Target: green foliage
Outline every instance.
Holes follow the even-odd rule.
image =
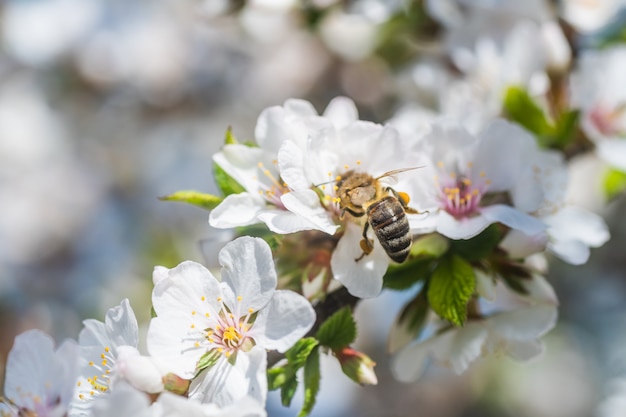
[[[316,337],[320,344],[334,350],[343,348],[347,346],[355,340],[356,336],[356,324],[352,315],[352,312],[349,306],[346,306],[329,317],[320,327],[316,335]]]
[[[536,103],[526,90],[520,87],[512,86],[507,89],[504,99],[504,108],[510,119],[523,126],[537,136],[540,146],[545,147],[552,147],[562,149],[572,141],[576,129],[579,116],[579,111],[567,111],[559,115],[556,120],[552,122],[541,107]]]
[[[224,144],[227,145],[233,144],[237,144],[239,143],[238,141],[232,132],[232,128],[233,127],[229,126],[226,131],[225,134]]]
[[[467,262],[457,255],[452,255],[442,258],[433,273],[429,282],[427,294],[428,300],[431,307],[440,317],[449,321],[456,325],[460,326],[464,324],[467,315],[466,306],[475,289],[476,283],[476,278],[471,266]]]
[[[301,414],[303,416],[308,414],[312,408],[315,402],[315,397],[319,389],[319,361],[318,342],[315,338],[309,337],[300,340],[284,354],[288,362],[283,366],[272,368],[267,371],[268,385],[269,390],[281,389],[281,401],[283,405],[288,406],[290,405],[298,385],[297,372],[300,368],[304,367],[305,379],[305,399]],[[315,374],[317,372],[317,382]]]
[[[245,188],[223,170],[218,164],[214,163],[214,177],[217,184],[222,193],[226,196],[233,194],[237,194],[245,192]]]
[[[211,210],[218,206],[223,201],[222,197],[191,190],[182,190],[166,196],[159,197],[159,200],[166,201],[174,201],[187,203],[204,209]]]
[[[478,235],[468,240],[456,240],[451,242],[451,252],[456,254],[468,261],[477,261],[483,259],[493,252],[501,240],[501,235],[499,227],[497,224],[492,224]]]
[[[433,269],[436,264],[436,259],[428,258],[416,259],[412,259],[401,264],[393,264],[389,266],[383,278],[383,287],[396,290],[404,290],[409,288],[418,282],[426,280],[431,274]]]
[[[626,190],[626,173],[615,169],[609,169],[604,176],[604,182],[603,187],[605,196],[609,199],[613,199],[618,195]]]
[[[319,348],[315,348],[310,354],[307,359],[304,368],[304,403],[297,417],[305,417],[311,412],[315,404],[317,395],[319,391],[321,375],[320,370],[320,359]]]

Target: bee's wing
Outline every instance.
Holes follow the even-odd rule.
[[[396,184],[398,180],[397,179],[397,174],[407,171],[418,169],[424,167],[422,166],[418,166],[416,167],[412,167],[393,170],[384,173],[376,178],[377,180],[385,178],[388,183],[392,184]]]

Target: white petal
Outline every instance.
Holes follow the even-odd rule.
[[[228,196],[215,208],[210,212],[209,219],[209,223],[212,227],[221,228],[230,228],[249,225],[261,222],[256,216],[265,209],[265,204],[257,199],[252,197],[249,193],[242,193],[240,194],[232,194]]]
[[[284,352],[309,331],[314,324],[316,315],[309,301],[302,296],[294,292],[285,290],[280,290],[275,292],[269,304],[262,310],[259,313],[250,334],[254,339],[257,345],[268,350],[277,350],[280,352]]]
[[[582,265],[588,261],[590,254],[590,248],[582,242],[574,240],[558,240],[554,239],[548,243],[547,248],[549,251],[564,261],[572,265]]]
[[[557,317],[557,308],[553,305],[537,305],[532,307],[515,310],[499,314],[489,318],[488,322],[490,329],[506,340],[513,340],[524,341],[536,339],[542,336],[555,326]]]
[[[304,157],[302,149],[292,141],[286,140],[281,146],[278,152],[277,160],[281,178],[288,186],[291,190],[305,190],[310,188],[311,186],[310,180],[306,177],[304,165]]]
[[[339,226],[334,223],[328,212],[322,206],[319,200],[319,197],[315,191],[309,189],[307,190],[290,192],[281,196],[281,201],[288,210],[296,214],[309,221],[313,227],[300,230],[309,230],[313,228],[332,235],[335,233]]]
[[[155,285],[160,281],[163,279],[167,278],[169,275],[169,268],[168,268],[161,266],[155,266],[154,270],[153,271],[153,285]]]
[[[353,100],[346,97],[336,97],[330,101],[323,114],[323,116],[329,118],[333,123],[336,129],[341,129],[358,119],[358,110]]]
[[[128,299],[124,299],[119,306],[111,308],[107,311],[105,318],[105,323],[107,332],[110,336],[112,341],[115,345],[123,345],[138,346],[138,334],[139,332],[136,318]]]
[[[287,210],[266,210],[258,213],[258,218],[261,222],[265,223],[269,230],[278,234],[288,234],[308,230],[316,230],[315,225],[306,218],[300,215],[291,212]]]
[[[622,171],[626,171],[626,140],[622,139],[610,139],[598,143],[597,151],[599,156],[609,164]]]
[[[480,213],[492,222],[499,222],[513,229],[519,230],[527,234],[532,235],[539,233],[546,229],[546,225],[540,220],[527,214],[521,212],[510,206],[502,204],[497,204],[482,208]]]
[[[160,393],[164,388],[161,374],[159,370],[155,365],[150,357],[140,355],[139,351],[135,347],[129,346],[120,346],[118,349],[118,354],[115,365],[116,376],[122,377],[136,388],[147,393]]]
[[[398,381],[405,382],[413,382],[418,380],[422,375],[424,371],[426,361],[431,352],[433,341],[432,339],[423,342],[408,346],[400,351],[391,358],[391,370],[394,376]]]
[[[219,262],[222,267],[222,281],[230,287],[236,297],[241,297],[241,302],[237,302],[237,307],[229,306],[236,309],[245,309],[252,308],[255,312],[266,305],[276,290],[277,278],[271,250],[268,244],[263,239],[243,236],[225,245],[219,254]]]
[[[348,290],[352,295],[362,298],[369,298],[376,297],[380,292],[382,288],[383,276],[386,271],[389,264],[389,258],[375,237],[373,237],[374,245],[373,251],[357,262],[355,259],[362,255],[362,251],[359,243],[362,238],[362,229],[357,225],[349,222],[346,226],[344,234],[339,241],[331,257],[331,267],[334,277],[340,281]]]
[[[275,172],[273,161],[276,157],[276,152],[270,152],[260,148],[252,147],[241,144],[230,144],[223,147],[221,151],[213,155],[213,161],[218,165],[229,175],[255,197],[258,193],[260,176],[265,168]],[[263,168],[259,168],[259,164],[263,164]]]
[[[521,283],[523,285],[527,292],[525,297],[535,302],[545,303],[553,305],[558,305],[558,299],[553,287],[550,284],[543,276],[536,274],[529,280],[522,280]]]
[[[572,206],[565,206],[552,216],[548,216],[543,219],[549,228],[548,232],[551,237],[557,240],[577,240],[582,242],[591,247],[597,247],[601,246],[609,240],[610,234],[607,226],[602,217],[594,213],[578,207]]]
[[[526,362],[540,355],[544,351],[544,347],[542,342],[538,340],[531,340],[527,341],[508,341],[505,347],[505,353],[511,358],[520,362]]]
[[[494,301],[496,298],[496,284],[493,277],[479,269],[473,269],[476,277],[476,290],[479,295],[489,301]]]
[[[95,401],[91,410],[90,416],[97,417],[125,416],[146,417],[154,417],[154,412],[150,407],[150,399],[146,394],[136,389],[129,384],[123,382],[116,385],[109,395],[102,397]]]
[[[503,249],[506,250],[511,258],[525,258],[531,255],[545,250],[548,240],[548,236],[546,232],[542,232],[532,236],[528,235],[521,231],[517,230],[510,230],[502,241],[501,241],[499,246]]]
[[[489,220],[484,216],[480,214],[468,218],[456,219],[448,213],[442,210],[440,211],[438,216],[437,231],[443,235],[452,239],[458,240],[461,239],[469,239],[477,235],[493,222]]]
[[[468,322],[463,328],[450,330],[437,337],[436,347],[433,348],[433,353],[436,358],[452,368],[455,373],[459,374],[465,371],[473,361],[477,359],[482,353],[482,349],[488,334],[487,330],[482,323],[476,323]]]
[[[189,388],[189,398],[205,403],[214,403],[221,407],[231,405],[245,397],[249,396],[264,404],[267,396],[266,353],[264,349],[256,347],[248,352],[238,352],[235,365],[231,365],[227,360],[220,360],[213,366],[200,373],[192,382]]]

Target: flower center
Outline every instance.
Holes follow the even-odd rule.
[[[115,357],[113,356],[109,347],[105,347],[98,360],[92,361],[89,362],[89,366],[94,369],[94,375],[86,379],[86,381],[82,379],[77,382],[78,391],[78,396],[80,400],[87,400],[106,392],[109,390],[110,379],[112,370],[115,363]]]
[[[290,191],[286,183],[283,182],[280,177],[277,178],[269,169],[265,167],[263,163],[259,162],[258,167],[263,175],[261,178],[267,179],[269,181],[263,181],[259,180],[259,194],[269,203],[281,209],[285,209],[280,197],[284,194]]]
[[[443,180],[436,176],[435,181],[439,195],[440,207],[454,217],[459,218],[468,217],[476,212],[484,195],[489,187],[490,181],[484,178],[485,174],[481,172],[480,177],[481,181],[473,182],[467,175],[459,175],[453,172],[445,175]],[[443,167],[442,162],[437,165]],[[469,168],[472,168],[470,163]]]
[[[611,109],[601,104],[595,105],[589,114],[589,118],[591,122],[602,134],[607,136],[625,134],[626,132],[625,126],[620,124],[620,120],[626,111],[626,103],[625,103],[614,107],[616,108]]]
[[[199,332],[193,332],[189,335],[195,340],[194,347],[223,354],[224,356],[229,357],[239,350],[248,351],[255,343],[249,332],[253,325],[256,317],[256,313],[253,309],[249,309],[243,315],[238,307],[242,300],[241,295],[237,299],[237,305],[232,308],[224,303],[221,297],[217,298],[222,307],[216,317],[212,317],[208,312],[202,315],[192,310],[192,317],[203,317],[203,323],[196,324],[195,318],[191,325],[192,330],[198,327],[204,328]]]

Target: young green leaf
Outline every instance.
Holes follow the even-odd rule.
[[[174,201],[188,203],[208,210],[212,210],[216,207],[223,201],[222,197],[191,190],[182,190],[166,196],[159,197],[159,200],[166,201]]]
[[[383,278],[383,287],[396,290],[404,290],[409,288],[420,281],[426,280],[430,275],[436,262],[436,260],[429,258],[418,258],[416,259],[411,259],[401,264],[396,264],[390,265]]]
[[[604,193],[607,199],[611,199],[615,197],[626,190],[626,173],[615,169],[609,169],[604,176]]]
[[[431,276],[427,293],[428,300],[431,307],[439,316],[459,326],[463,325],[467,316],[466,306],[475,289],[476,281],[472,268],[467,262],[457,255],[453,255],[448,257],[443,258]]]
[[[268,386],[268,390],[272,391],[277,389],[281,387],[295,372],[288,366],[279,366],[267,370]]]
[[[234,179],[221,168],[218,164],[214,163],[214,177],[217,184],[222,193],[226,196],[233,194],[237,194],[245,192],[245,188]]]
[[[314,337],[308,337],[299,340],[296,344],[285,353],[285,355],[288,361],[289,365],[297,369],[304,365],[308,357],[316,346],[320,343]]]
[[[233,144],[237,144],[239,143],[238,141],[232,132],[232,128],[230,125],[225,132],[224,144],[227,145]]]
[[[328,347],[334,350],[342,348],[353,342],[356,337],[356,324],[352,315],[352,311],[348,305],[330,316],[320,327],[316,335],[317,339],[321,345]]]
[[[483,259],[493,252],[501,240],[501,233],[497,224],[492,224],[477,236],[467,240],[456,240],[451,242],[451,252],[459,255],[468,261],[475,261]]]
[[[311,412],[315,404],[317,395],[319,391],[321,375],[320,372],[320,361],[319,348],[316,348],[311,352],[306,361],[304,368],[304,403],[297,417],[305,417]]]
[[[551,133],[552,127],[544,112],[527,92],[524,88],[516,86],[511,86],[506,91],[503,105],[506,112],[512,120],[518,123],[537,135],[541,136]]]
[[[289,407],[297,388],[298,384],[297,378],[295,374],[292,374],[285,382],[281,387],[281,402],[285,407]]]

